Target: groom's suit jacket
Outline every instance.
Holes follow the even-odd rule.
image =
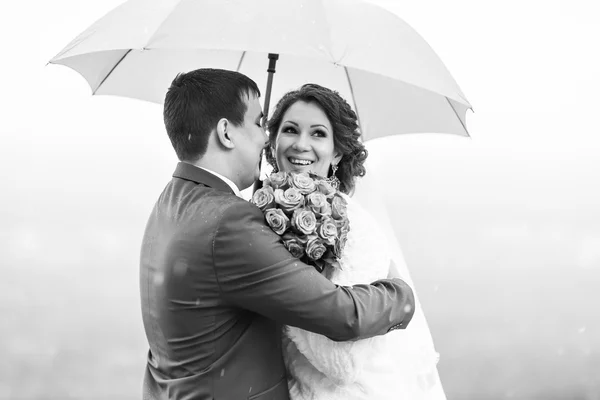
[[[150,345],[144,382],[144,399],[217,400],[259,399],[288,400],[288,392],[281,346],[281,324],[293,325],[325,335],[337,341],[358,339],[383,334],[390,330],[405,327],[412,317],[414,306],[413,291],[401,280],[382,280],[370,285],[361,285],[350,288],[336,286],[311,267],[294,259],[281,243],[280,238],[265,225],[263,213],[255,206],[234,195],[230,187],[214,175],[190,164],[179,163],[171,181],[161,194],[148,221],[142,245],[140,269],[141,304],[145,330]]]

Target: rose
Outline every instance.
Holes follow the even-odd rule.
[[[308,173],[290,173],[290,179],[291,185],[297,189],[301,193],[306,195],[315,191],[316,187],[314,180],[310,177]]]
[[[296,209],[300,208],[304,202],[304,198],[300,192],[296,189],[291,187],[285,190],[281,189],[275,189],[274,194],[275,202],[280,205],[281,209],[287,213],[290,214]]]
[[[309,237],[308,235],[298,234],[294,232],[289,232],[290,235],[294,235],[299,243],[303,245],[303,247],[305,247],[308,241]]]
[[[347,218],[343,218],[345,219],[334,220],[334,222],[339,231],[344,231],[348,232],[349,230],[349,221]]]
[[[338,194],[334,196],[331,203],[332,213],[332,217],[337,220],[343,219],[347,219],[347,212],[346,208],[347,204],[346,200]]]
[[[336,241],[333,250],[333,254],[336,258],[340,258],[341,256],[347,240],[347,232],[349,231],[343,230]]]
[[[300,233],[307,235],[313,233],[316,228],[317,222],[315,214],[311,211],[307,209],[296,209],[293,214],[291,221],[292,226]]]
[[[252,203],[254,204],[264,212],[265,210],[274,207],[274,192],[272,187],[268,186],[257,190],[252,197]]]
[[[325,217],[317,229],[317,232],[320,238],[326,243],[330,245],[335,245],[336,240],[338,237],[338,229],[334,221],[330,218]]]
[[[288,188],[288,178],[287,173],[283,172],[278,172],[271,174],[269,178],[268,177],[269,185],[273,187],[273,189],[282,189],[284,190]]]
[[[306,205],[314,212],[320,215],[326,213],[329,209],[330,214],[330,207],[326,197],[324,194],[318,192],[314,192],[306,195]]]
[[[272,208],[265,211],[265,218],[268,224],[274,232],[281,236],[290,225],[289,219],[281,209]]]
[[[308,241],[306,245],[306,253],[309,258],[313,260],[317,260],[321,258],[324,254],[326,250],[322,240],[316,235],[310,235]]]
[[[305,244],[300,240],[300,238],[289,232],[282,236],[283,243],[284,245],[292,255],[293,257],[297,258],[301,258],[304,254],[304,248]]]
[[[332,211],[331,206],[329,202],[327,202],[324,207],[322,207],[320,212],[317,214],[320,216],[325,216],[329,217],[332,215]]]
[[[327,182],[324,180],[320,180],[316,182],[316,186],[318,191],[323,194],[328,198],[329,198],[333,197],[336,192],[336,189]]]

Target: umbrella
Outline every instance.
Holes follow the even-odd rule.
[[[80,34],[49,62],[73,68],[86,79],[94,95],[116,95],[162,103],[167,89],[177,73],[204,67],[237,70],[251,77],[262,88],[272,81],[273,96],[278,98],[285,92],[308,82],[317,83],[339,91],[353,106],[358,115],[364,140],[395,134],[429,132],[458,134],[468,136],[465,119],[466,111],[472,107],[442,62],[422,37],[396,15],[367,1],[350,0],[130,0],[117,7]],[[267,114],[271,88],[269,84],[264,109]],[[270,54],[270,73],[265,75]],[[272,79],[277,57],[276,80]]]

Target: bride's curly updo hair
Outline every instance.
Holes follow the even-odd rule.
[[[316,104],[325,114],[333,128],[334,150],[342,154],[336,175],[340,182],[339,190],[344,193],[349,194],[353,192],[355,184],[355,178],[364,176],[366,172],[364,165],[368,153],[360,138],[360,132],[356,113],[351,108],[349,104],[335,91],[316,84],[305,84],[300,89],[288,92],[278,102],[271,118],[267,124],[269,135],[269,140],[265,150],[267,160],[275,169],[277,166],[274,151],[277,137],[283,116],[290,106],[299,101]]]

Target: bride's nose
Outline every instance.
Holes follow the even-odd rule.
[[[305,134],[301,134],[296,136],[296,141],[295,139],[291,147],[295,150],[300,152],[305,151],[309,151],[310,149],[310,145],[309,140]]]

